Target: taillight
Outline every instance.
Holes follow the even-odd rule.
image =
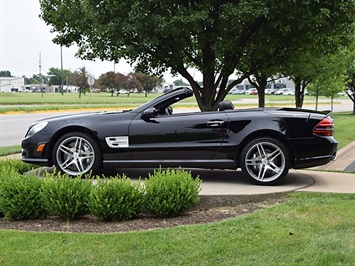
[[[334,128],[333,122],[331,118],[326,117],[315,126],[312,131],[313,133],[314,134],[320,136],[333,136]]]

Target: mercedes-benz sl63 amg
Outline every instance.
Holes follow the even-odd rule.
[[[60,171],[74,176],[101,171],[106,168],[174,168],[241,169],[247,178],[257,184],[276,184],[286,176],[290,168],[298,169],[323,165],[335,158],[337,150],[337,142],[333,136],[333,120],[327,113],[293,108],[266,108],[234,109],[233,103],[227,100],[220,102],[218,111],[202,112],[173,112],[173,105],[194,94],[187,88],[178,88],[154,99],[133,110],[82,113],[43,119],[31,125],[22,143],[22,161],[44,166],[54,166]]]

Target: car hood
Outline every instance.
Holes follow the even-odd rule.
[[[125,110],[123,111],[105,111],[91,112],[75,113],[60,115],[48,117],[38,120],[36,123],[44,121],[50,122],[74,120],[91,118],[98,117],[100,118],[104,116],[111,115],[116,114],[114,115],[126,114],[131,111],[127,111]]]

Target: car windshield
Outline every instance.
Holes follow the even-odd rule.
[[[175,103],[192,96],[193,94],[192,90],[188,88],[180,88],[173,90],[163,94],[159,96],[140,106],[134,110],[133,111],[137,112],[141,112],[151,107],[160,108],[164,106],[168,106]]]

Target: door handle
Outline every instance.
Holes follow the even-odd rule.
[[[226,121],[220,120],[210,120],[212,121],[207,121],[207,126],[210,127],[218,127],[222,126],[225,122]]]

